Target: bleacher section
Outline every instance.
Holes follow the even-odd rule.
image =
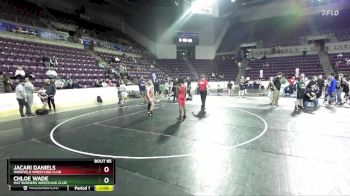
[[[157,65],[162,69],[164,69],[168,70],[169,74],[172,76],[186,77],[190,77],[193,81],[195,78],[195,73],[192,73],[190,69],[187,65],[184,59],[162,59],[157,61]]]
[[[230,80],[234,80],[237,75],[238,70],[237,66],[237,62],[229,57],[227,59],[223,59],[221,55],[212,60],[189,60],[189,62],[194,69],[196,73],[193,73],[189,67],[184,59],[168,59],[158,60],[157,64],[163,69],[167,70],[171,76],[185,77],[189,77],[193,80],[197,80],[196,74],[205,74],[210,80],[215,81]],[[216,75],[215,77],[212,77],[212,73]],[[223,76],[223,78],[219,78],[218,75]]]
[[[193,67],[196,71],[197,73],[202,74],[209,75],[207,74],[217,73],[218,71],[216,66],[214,65],[212,60],[202,60],[196,59],[198,60],[190,60],[190,62]]]
[[[277,72],[284,72],[285,77],[289,78],[295,76],[295,69],[299,67],[299,73],[304,73],[308,77],[315,75],[320,75],[320,74],[324,75],[319,59],[318,55],[309,55],[305,56],[298,56],[278,57],[268,58],[265,60],[261,59],[261,60],[250,61],[248,65],[250,69],[246,70],[246,77],[250,77],[253,79],[260,79],[260,70],[263,70],[263,78],[268,79],[271,77],[275,76]]]
[[[55,56],[59,65],[57,69],[58,77],[64,79],[71,79],[78,82],[82,87],[92,87],[96,80],[100,79],[104,80],[108,78],[106,69],[102,69],[97,66],[96,60],[88,51],[81,49],[59,46],[6,38],[0,38],[0,72],[2,72],[6,75],[13,77],[18,65],[21,66],[26,73],[33,73],[36,77],[34,85],[37,86],[47,78],[45,74],[47,70],[43,65],[42,58],[46,55],[51,58]],[[153,66],[146,60],[141,57],[117,56],[116,54],[99,52],[98,54],[106,61],[115,68],[120,64],[126,65],[130,76],[133,78],[139,77],[143,77],[150,80],[152,72],[156,74],[158,79],[163,80],[167,78],[166,74],[157,68]],[[121,60],[117,63],[111,60],[117,57]],[[116,78],[112,78],[112,82],[116,83]]]
[[[341,53],[342,55],[342,57],[340,58],[337,57],[338,54],[329,54],[329,57],[335,71],[344,73],[345,74],[350,74],[350,64],[347,64],[346,60],[344,59],[350,59],[350,53]]]
[[[220,74],[224,74],[224,80],[229,80],[234,81],[236,77],[238,72],[238,68],[237,63],[234,59],[234,57],[232,60],[232,56],[217,56],[215,59],[215,63],[217,67],[219,75]]]
[[[69,78],[77,81],[82,85],[88,85],[92,83],[97,79],[105,79],[105,71],[97,67],[95,59],[86,51],[82,49],[72,48],[24,41],[5,38],[0,38],[0,70],[5,74],[13,76],[17,67],[18,66],[22,66],[26,73],[32,72],[37,78],[35,85],[38,86],[46,78],[45,73],[47,71],[43,65],[42,60],[45,54],[49,57],[56,56],[59,66],[57,70],[58,76],[62,78]]]
[[[165,73],[159,69],[153,66],[146,60],[141,57],[130,57],[113,54],[112,53],[98,52],[97,54],[104,60],[109,63],[110,66],[114,68],[118,69],[119,64],[121,64],[125,65],[131,78],[137,78],[142,77],[145,79],[151,79],[151,73],[155,73],[157,75],[157,79],[161,80],[165,80],[167,77]],[[120,62],[116,62],[115,59],[117,56],[120,60]]]

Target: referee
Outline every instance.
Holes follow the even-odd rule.
[[[199,80],[197,84],[199,88],[199,92],[201,97],[202,106],[201,107],[202,110],[205,110],[205,105],[207,93],[208,86],[208,82],[205,77],[205,75],[201,75],[201,79]]]

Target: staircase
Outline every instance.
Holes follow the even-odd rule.
[[[248,64],[248,60],[247,59],[243,59],[241,63],[241,67],[239,67],[238,71],[235,81],[235,83],[233,84],[237,85],[239,84],[241,76],[245,76],[245,71]]]
[[[197,71],[192,65],[192,64],[187,58],[183,58],[184,61],[187,66],[191,71],[193,73],[194,73],[196,79],[199,79],[199,75]]]
[[[324,51],[320,51],[318,54],[319,56],[320,62],[322,66],[323,70],[326,75],[326,76],[332,73],[334,73],[334,71],[331,64],[329,57]]]

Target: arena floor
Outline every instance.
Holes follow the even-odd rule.
[[[252,96],[245,98],[222,96],[208,96],[206,112],[200,112],[200,98],[194,95],[194,100],[187,103],[187,119],[181,123],[176,120],[178,113],[177,105],[164,101],[157,103],[153,118],[146,116],[146,105],[138,105],[140,101],[133,101],[126,107],[120,108],[115,105],[104,105],[97,107],[5,122],[0,123],[0,138],[1,178],[0,195],[97,195],[95,192],[25,192],[9,192],[6,183],[6,158],[71,158],[92,157],[88,155],[111,156],[117,158],[116,170],[117,180],[114,193],[98,193],[98,195],[214,195],[350,195],[350,108],[337,107],[330,109],[322,107],[315,111],[309,110],[298,113],[293,112],[294,98],[281,98],[279,107],[270,107],[268,97]]]

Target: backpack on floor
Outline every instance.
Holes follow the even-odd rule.
[[[48,115],[49,114],[49,110],[45,109],[38,109],[35,111],[36,115]]]
[[[103,102],[101,97],[99,96],[97,96],[97,101],[98,103],[102,103]]]

